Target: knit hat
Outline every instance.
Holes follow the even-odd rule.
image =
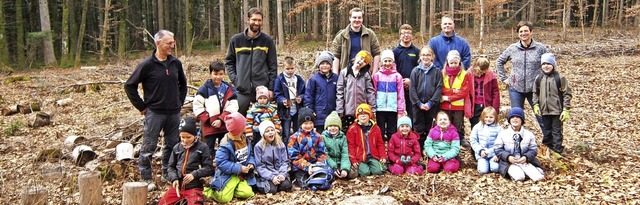
[[[522,121],[522,124],[524,124],[525,118],[525,116],[522,108],[518,107],[512,107],[510,111],[508,117],[509,122],[511,118],[514,117],[520,117]]]
[[[197,130],[194,119],[193,117],[186,117],[185,119],[181,120],[179,130],[181,132],[186,132],[194,136],[198,135],[197,134]]]
[[[321,51],[317,57],[315,63],[315,67],[318,68],[321,63],[326,61],[327,62],[331,65],[333,64],[334,56],[330,51]]]
[[[261,97],[263,96],[268,98],[269,92],[268,88],[264,86],[260,86],[256,87],[256,100],[257,100]]]
[[[224,121],[226,128],[229,132],[230,133],[235,136],[239,135],[244,131],[246,123],[246,118],[239,113],[236,113],[238,112],[227,115],[224,119]]]
[[[397,127],[398,129],[401,125],[406,124],[410,126],[408,127],[412,127],[412,123],[410,118],[406,116],[404,116],[400,118],[397,121]]]
[[[366,64],[370,64],[372,60],[372,56],[371,55],[368,51],[364,50],[359,51],[356,55],[356,56],[362,57],[364,60]]]
[[[392,50],[384,50],[381,55],[381,60],[383,60],[387,58],[389,58],[395,62],[394,54]]]
[[[373,116],[372,112],[371,107],[369,104],[363,103],[359,105],[358,105],[356,109],[356,117],[362,114],[368,114],[371,119]]]
[[[550,53],[544,53],[546,54],[542,54],[541,59],[541,63],[548,63],[554,66],[552,67],[554,68],[558,67],[557,66],[556,60],[554,54]]]
[[[459,63],[461,59],[460,54],[457,50],[452,50],[448,52],[447,57],[447,63],[451,63],[453,60],[457,60]]]
[[[268,121],[262,121],[259,126],[259,131],[261,136],[264,136],[265,132],[266,132],[267,128],[271,127],[275,129],[275,124],[274,126],[273,122],[266,120]]]
[[[303,107],[305,108],[301,108],[298,112],[298,121],[299,125],[302,125],[304,122],[309,121],[315,122],[316,117],[314,113],[314,111],[309,108]]]
[[[336,111],[334,111],[330,113],[325,120],[324,130],[325,128],[325,130],[330,126],[335,125],[333,126],[338,126],[341,130],[342,128],[342,124],[341,119]]]

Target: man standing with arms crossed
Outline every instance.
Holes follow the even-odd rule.
[[[339,74],[341,69],[348,65],[349,61],[354,58],[359,51],[364,50],[369,51],[373,57],[373,69],[371,73],[372,74],[378,71],[381,51],[379,43],[376,34],[370,29],[362,25],[363,21],[363,11],[357,7],[350,10],[350,23],[348,27],[339,31],[334,38],[331,51],[335,56],[333,63],[332,71],[336,74]]]
[[[129,99],[134,106],[145,118],[142,147],[139,156],[138,166],[143,181],[148,183],[147,189],[150,191],[157,189],[153,179],[151,158],[156,149],[160,132],[163,131],[165,144],[162,152],[162,177],[166,179],[169,158],[170,158],[172,148],[179,142],[178,134],[178,130],[180,122],[180,111],[185,99],[187,92],[187,83],[182,64],[180,60],[171,55],[176,43],[172,32],[165,30],[160,30],[154,36],[156,48],[153,55],[149,56],[139,64],[126,82],[124,88]],[[143,94],[143,98],[139,97],[138,86],[142,82]]]

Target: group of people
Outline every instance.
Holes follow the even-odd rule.
[[[350,10],[350,25],[336,34],[331,51],[322,51],[317,55],[314,66],[317,71],[306,81],[296,73],[297,68],[293,58],[285,57],[282,73],[278,75],[276,49],[272,38],[261,32],[262,14],[258,7],[247,11],[247,29],[231,38],[225,62],[216,61],[209,65],[210,78],[199,89],[193,101],[195,119],[190,117],[180,120],[179,112],[186,95],[186,79],[180,61],[171,55],[175,43],[172,32],[162,30],[155,35],[157,50],[139,65],[126,83],[125,90],[132,103],[145,117],[144,139],[139,161],[141,176],[149,185],[148,189],[155,189],[150,163],[161,129],[164,133],[165,146],[163,150],[162,180],[172,185],[159,204],[172,204],[182,199],[194,204],[203,200],[203,195],[223,203],[231,201],[234,197],[242,199],[252,197],[254,192],[271,193],[290,190],[295,185],[302,188],[320,165],[331,169],[335,178],[348,180],[359,176],[380,175],[388,171],[395,175],[445,172],[456,172],[460,166],[460,146],[471,147],[480,174],[495,172],[514,180],[540,180],[545,177],[536,156],[538,149],[535,136],[522,126],[525,121],[523,105],[525,97],[531,105],[544,135],[542,143],[557,153],[563,154],[562,125],[569,117],[571,90],[566,79],[559,74],[555,56],[547,51],[544,45],[532,39],[532,24],[523,21],[518,25],[519,41],[509,46],[496,61],[498,77],[491,71],[489,58],[481,55],[472,61],[468,42],[455,34],[455,24],[451,17],[446,16],[441,19],[442,34],[431,39],[428,45],[420,50],[412,44],[413,28],[405,23],[399,28],[400,42],[395,49],[381,50],[375,32],[363,25],[363,10],[356,8]],[[507,129],[501,126],[497,115],[500,105],[498,78],[509,86],[511,106]],[[473,128],[465,141],[464,118],[468,118]],[[504,68],[506,61],[512,61],[513,67],[508,77]],[[213,175],[210,186],[204,186],[200,179]],[[143,100],[136,89],[141,82],[144,92]],[[200,132],[196,131],[196,119],[200,124]],[[228,75],[231,82],[222,80]],[[213,168],[214,157],[217,168]]]

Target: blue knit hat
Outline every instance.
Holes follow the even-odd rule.
[[[404,116],[400,118],[397,121],[397,127],[398,129],[401,125],[406,124],[410,126],[408,127],[412,127],[412,123],[410,118],[406,116]]]
[[[552,65],[554,69],[558,67],[557,66],[556,60],[554,54],[550,53],[546,53],[541,56],[541,64],[544,63],[548,63]]]
[[[512,107],[510,111],[508,117],[509,122],[511,118],[514,117],[520,117],[522,121],[522,124],[524,124],[525,118],[525,116],[522,108],[518,107]]]

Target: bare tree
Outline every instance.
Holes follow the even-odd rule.
[[[157,17],[158,23],[159,30],[160,29],[167,29],[165,28],[165,24],[164,17],[165,17],[164,12],[164,0],[157,0],[157,11],[158,19]]]
[[[535,9],[536,5],[534,0],[529,0],[529,6],[528,17],[528,21],[533,22],[537,21],[536,20]]]
[[[604,27],[606,24],[608,27],[609,15],[608,13],[609,9],[609,0],[603,0],[602,15],[602,26]]]
[[[480,31],[479,33],[480,37],[478,49],[482,55],[482,53],[484,53],[483,45],[484,35],[484,26],[485,22],[484,18],[485,14],[484,9],[484,0],[479,0],[480,12]]]
[[[39,6],[40,18],[41,30],[46,36],[43,42],[44,44],[44,50],[45,66],[51,66],[57,64],[56,58],[55,57],[52,39],[52,35],[49,14],[48,0],[39,0]]]
[[[585,12],[584,11],[583,0],[578,0],[579,6],[579,14],[580,24],[582,36],[582,41],[585,42],[586,42],[585,34],[584,23],[584,16]]]
[[[569,26],[570,14],[570,8],[571,10],[570,4],[571,6],[570,0],[564,0],[563,9],[563,18],[562,23],[563,27],[562,38],[563,41],[566,41],[567,31],[567,27]]]
[[[76,52],[75,57],[74,64],[75,68],[80,66],[81,55],[83,46],[83,39],[85,35],[86,23],[87,14],[88,10],[88,4],[90,0],[84,0],[82,6],[82,15],[80,25],[80,29],[78,33],[78,39],[76,47]]]
[[[5,24],[4,13],[3,8],[4,10],[4,1],[0,0],[0,67],[1,67],[9,65],[9,54],[7,41],[6,34],[8,33],[5,29]]]
[[[190,2],[189,0],[185,0],[185,6],[186,8],[184,13],[185,23],[186,29],[185,27],[186,34],[185,32],[186,42],[186,56],[190,56],[192,51],[194,34],[193,33],[193,28],[190,15],[192,7]]]
[[[280,47],[283,47],[285,42],[284,35],[284,29],[282,15],[283,15],[282,10],[282,0],[277,0],[277,21],[278,39],[278,43]],[[312,28],[317,35],[317,27]],[[313,12],[316,13],[314,16],[317,16],[317,12]],[[314,8],[317,8],[317,6],[314,6]]]
[[[226,49],[226,36],[225,23],[224,0],[219,0],[220,16],[220,26],[219,24],[220,30],[220,49],[221,51],[225,51]]]
[[[420,36],[421,42],[424,42],[425,34],[426,30],[427,18],[426,8],[427,6],[427,0],[421,0],[420,9],[421,9],[420,16]]]
[[[128,0],[119,0],[120,3],[122,7],[118,9],[118,19],[119,17],[118,24],[118,48],[117,53],[120,58],[124,58],[125,57],[126,49],[127,38],[126,17],[128,5]]]
[[[104,9],[103,19],[102,32],[100,40],[101,41],[100,58],[100,62],[102,63],[104,62],[106,53],[106,49],[108,45],[108,32],[110,28],[110,19],[109,14],[111,10],[111,0],[105,0]]]
[[[273,35],[273,34],[270,29],[271,29],[270,24],[270,19],[269,4],[269,0],[262,0],[262,6],[261,4],[263,16],[263,21],[262,30],[267,32],[268,34]]]
[[[435,14],[436,0],[429,0],[430,2],[429,20],[429,38],[434,35],[434,30]]]
[[[18,65],[19,69],[24,67],[26,63],[25,52],[25,42],[24,23],[22,2],[21,0],[17,0],[16,2],[15,0],[16,25],[17,47]]]

